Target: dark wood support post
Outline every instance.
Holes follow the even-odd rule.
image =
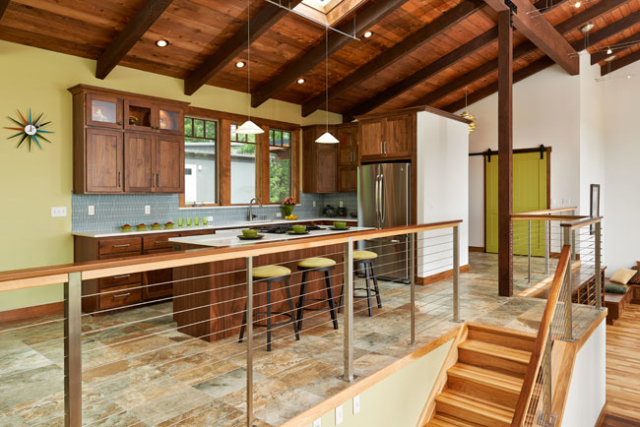
[[[498,139],[499,151],[499,290],[499,296],[513,296],[513,238],[511,217],[513,210],[513,183],[512,178],[513,156],[513,39],[510,11],[505,11],[498,14],[499,41],[499,103],[498,107],[499,123]]]

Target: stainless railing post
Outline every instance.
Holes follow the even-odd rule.
[[[598,310],[602,310],[602,289],[601,252],[601,222],[597,222],[595,225],[595,264],[596,286],[596,307]]]
[[[566,275],[565,288],[564,315],[564,339],[567,341],[573,341],[572,326],[572,262],[569,262]],[[571,245],[571,227],[564,227],[564,241]]]
[[[64,286],[64,312],[65,316],[64,329],[65,339],[64,343],[65,401],[65,427],[78,427],[82,425],[82,342],[81,319],[82,285],[82,273],[69,273],[69,280]]]
[[[531,268],[532,256],[531,252],[532,246],[531,238],[532,232],[532,223],[530,219],[528,222],[528,283],[531,283]]]
[[[576,253],[577,255],[576,240],[576,232],[577,231],[573,230],[571,232],[571,259],[572,261],[576,261],[577,258]]]
[[[415,292],[416,256],[416,234],[412,233],[410,236],[410,278],[411,320],[411,345],[414,345],[416,342],[416,308],[415,304],[416,300]]]
[[[247,346],[247,392],[246,396],[247,412],[247,427],[253,427],[254,414],[253,411],[253,257],[246,257],[246,266],[247,274],[246,278],[247,286],[247,309],[246,316]]]
[[[453,228],[453,318],[454,322],[460,322],[460,303],[459,286],[460,264],[460,246],[459,229],[459,225],[455,225]]]
[[[551,364],[552,350],[552,341],[551,330],[549,330],[547,344],[545,348],[545,352],[543,362],[543,425],[548,425],[551,419],[552,403],[552,368]]]
[[[344,325],[343,329],[344,333],[344,367],[343,380],[351,382],[355,379],[354,368],[354,351],[353,344],[354,300],[353,296],[354,288],[353,280],[354,278],[353,255],[353,238],[349,238],[349,242],[344,245],[344,283],[343,287],[344,301]]]
[[[546,221],[544,222],[545,226],[545,252],[546,274],[550,274],[550,268],[551,234],[551,226],[550,221]]]

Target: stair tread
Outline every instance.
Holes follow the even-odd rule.
[[[477,427],[481,425],[473,423],[443,414],[437,414],[431,421],[423,427]]]
[[[498,357],[520,363],[528,365],[531,357],[531,352],[512,348],[480,341],[472,340],[467,340],[459,345],[460,350],[461,349],[469,350],[489,355]]]
[[[469,410],[495,420],[505,423],[509,423],[512,421],[514,413],[514,409],[488,401],[482,400],[462,394],[457,393],[449,390],[445,390],[440,395],[436,397],[436,402],[440,402],[463,409]]]
[[[522,391],[523,379],[519,377],[491,370],[463,363],[458,363],[447,371],[447,375],[463,379],[495,388],[518,394]]]

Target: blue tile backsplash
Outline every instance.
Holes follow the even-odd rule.
[[[130,195],[74,195],[72,197],[72,231],[77,232],[84,232],[117,230],[122,225],[126,223],[133,225],[141,223],[150,224],[154,222],[163,223],[171,221],[175,223],[178,218],[213,217],[212,225],[237,222],[246,220],[248,215],[248,207],[236,207],[179,209],[179,196],[175,194],[159,195],[152,194]],[[349,213],[357,211],[357,198],[355,193],[342,193],[318,195],[314,194],[301,193],[299,204],[295,209],[295,213],[300,219],[320,217],[323,207],[329,204],[336,208],[342,200]],[[261,209],[254,209],[254,213],[258,215],[263,219],[277,219],[276,214],[281,212],[280,206],[266,206]],[[88,206],[94,206],[95,214],[88,216]],[[151,215],[145,215],[145,206],[151,206]],[[312,207],[315,200],[316,208]]]

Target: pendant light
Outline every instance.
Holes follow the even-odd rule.
[[[329,37],[328,26],[326,26],[326,34],[325,38],[326,42],[326,58],[325,62],[326,66],[326,77],[326,87],[325,91],[326,95],[326,103],[325,107],[326,113],[326,132],[318,138],[315,142],[322,144],[338,144],[339,140],[334,137],[329,131],[329,85],[328,81],[329,63]]]
[[[477,127],[476,119],[474,115],[467,111],[468,105],[468,87],[466,87],[465,90],[465,111],[464,111],[459,115],[462,117],[470,121],[469,126],[469,134],[471,134]]]
[[[250,36],[250,0],[247,0],[247,5],[248,7],[247,12],[248,16],[247,29],[247,42],[248,46],[247,53],[248,51],[247,59],[248,81],[248,120],[236,129],[236,134],[250,134],[254,135],[259,134],[263,134],[264,130],[261,128],[251,120],[251,58],[250,47],[251,43]]]

